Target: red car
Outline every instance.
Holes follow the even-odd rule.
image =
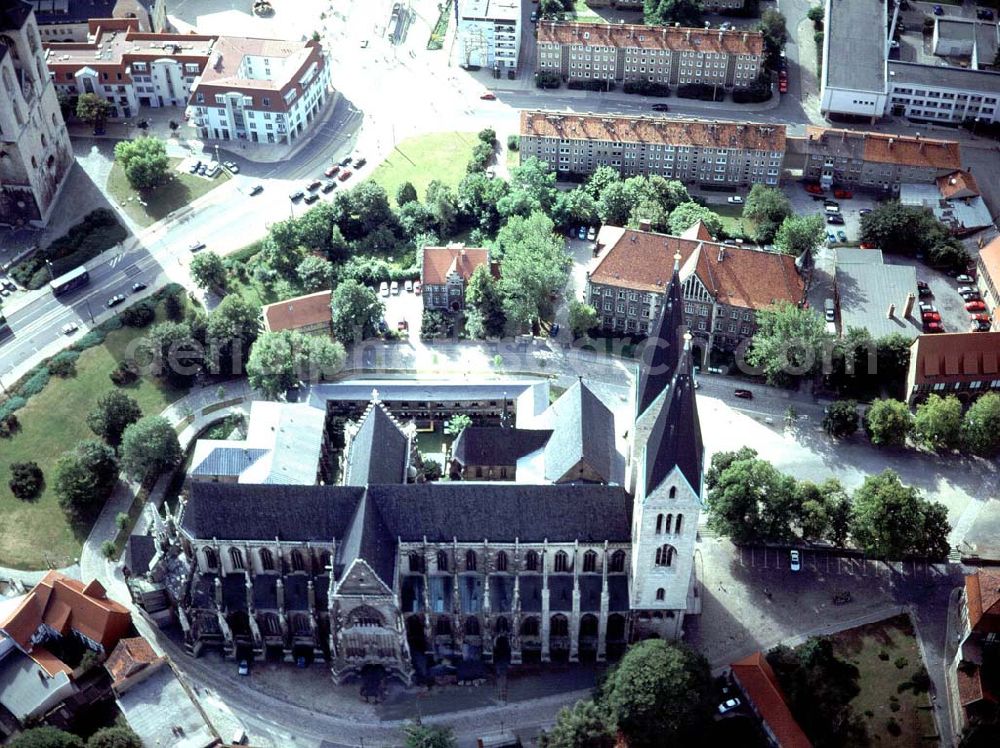
[[[324,176],[328,178],[335,176],[340,170],[340,165],[332,165],[324,171]]]
[[[788,84],[787,79],[780,79],[778,85],[779,93],[788,93]]]
[[[936,333],[943,332],[943,326],[938,322],[927,322],[924,327],[926,332],[932,333]]]
[[[877,245],[873,243],[869,242],[860,242],[860,249],[876,249]]]
[[[840,199],[849,199],[853,198],[853,193],[848,190],[837,189],[839,190],[834,190],[834,194],[835,198]]]
[[[974,300],[976,301],[971,301],[965,304],[965,309],[970,312],[986,312],[986,306],[984,302],[980,300]]]
[[[806,184],[804,188],[808,193],[816,195],[821,195],[824,191],[822,187],[817,184]]]
[[[940,322],[941,318],[939,312],[926,312],[921,315],[924,322]]]
[[[985,313],[977,313],[969,316],[973,321],[982,322],[990,322],[991,320],[990,316]]]
[[[496,95],[490,92],[488,92],[481,95],[479,99],[489,101],[496,100]]]
[[[408,323],[406,320],[402,320],[397,323],[397,331],[404,332],[408,330]]]
[[[337,179],[342,182],[347,180],[352,174],[351,170],[346,169],[340,173]]]

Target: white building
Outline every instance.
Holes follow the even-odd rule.
[[[2,95],[0,106],[0,225],[46,224],[74,162],[69,138],[47,66],[31,6],[18,0],[0,5],[0,88]]]
[[[517,69],[521,36],[521,0],[459,0],[457,34],[459,46],[459,63],[464,66],[478,66],[503,69]]]
[[[880,0],[854,0],[847,2],[837,1],[827,2],[824,23],[823,62],[821,80],[821,112],[864,116],[876,119],[884,114],[887,99],[885,81],[886,56],[888,40],[885,6]]]

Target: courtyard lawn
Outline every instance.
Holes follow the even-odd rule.
[[[752,234],[755,228],[754,223],[742,217],[743,205],[733,205],[726,203],[721,204],[712,204],[708,206],[711,210],[719,215],[722,220],[723,227],[727,234],[737,236]]]
[[[81,545],[90,529],[88,525],[74,525],[68,521],[60,507],[54,490],[56,461],[63,452],[70,450],[81,440],[97,438],[86,425],[85,418],[101,394],[114,388],[109,376],[123,357],[131,342],[143,334],[146,330],[126,327],[109,333],[102,345],[83,351],[76,363],[77,375],[66,379],[53,376],[41,393],[29,399],[28,404],[16,413],[22,428],[10,438],[0,440],[0,565],[26,569],[42,569],[51,565],[61,567],[74,563],[79,557]],[[37,461],[45,476],[45,487],[41,496],[32,501],[22,501],[13,496],[8,485],[11,462]],[[141,379],[123,390],[138,401],[145,415],[157,414],[185,392],[175,390],[156,380]],[[162,320],[162,307],[158,311],[158,320]]]
[[[574,0],[573,15],[573,20],[578,22],[595,23],[608,23],[606,19],[596,13],[592,8],[587,5],[586,0]]]
[[[428,134],[407,139],[398,144],[385,161],[380,164],[372,175],[372,179],[386,190],[390,200],[394,205],[396,191],[401,184],[408,181],[413,184],[420,199],[424,199],[427,185],[435,179],[455,188],[466,174],[466,166],[478,141],[476,132],[446,132]]]
[[[224,170],[214,179],[210,180],[175,170],[182,159],[170,158],[170,168],[171,180],[148,195],[142,195],[130,185],[119,163],[114,163],[108,178],[107,190],[128,215],[131,219],[141,226],[146,227],[162,219],[172,212],[188,204],[222,184],[230,178],[228,173]],[[146,203],[145,207],[137,201],[141,197]]]
[[[855,712],[864,721],[873,744],[884,746],[924,746],[936,744],[936,731],[927,692],[915,694],[912,688],[899,690],[900,684],[908,682],[915,672],[924,666],[910,620],[906,615],[893,618],[841,632],[832,638],[836,655],[854,664],[860,671],[858,682],[861,691],[850,703]],[[899,736],[893,736],[887,727],[891,718],[899,725]],[[898,711],[892,711],[892,703],[898,703]],[[880,654],[888,657],[881,660]]]

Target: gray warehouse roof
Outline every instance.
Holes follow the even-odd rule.
[[[914,310],[908,318],[903,316],[908,294],[916,295],[916,272],[913,267],[901,265],[886,265],[879,262],[881,252],[854,250],[862,255],[838,253],[836,272],[836,286],[840,307],[841,329],[844,334],[851,328],[867,329],[874,339],[897,333],[913,338],[920,334],[919,310],[914,302]],[[888,311],[890,304],[895,306],[893,316],[889,318]],[[854,261],[871,257],[872,261]]]
[[[990,94],[996,96],[1000,91],[1000,73],[944,65],[934,66],[896,61],[891,61],[888,65],[888,77],[890,85],[921,84],[938,88],[948,88]]]
[[[825,31],[828,41],[828,61],[824,60],[824,72],[828,86],[842,89],[869,92],[884,93],[884,68],[886,52],[886,15],[885,4],[879,0],[832,0],[829,6],[829,20]]]

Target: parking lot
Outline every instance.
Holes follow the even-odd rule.
[[[965,300],[958,294],[957,289],[961,285],[956,279],[928,267],[918,260],[894,255],[885,255],[886,264],[909,265],[916,269],[917,279],[927,283],[931,291],[931,296],[920,299],[932,305],[941,316],[941,324],[944,332],[968,332],[970,328],[970,313],[965,308]],[[975,287],[975,283],[965,284]]]
[[[874,208],[878,200],[870,194],[852,190],[852,197],[848,199],[835,199],[832,190],[827,190],[821,195],[812,195],[805,190],[802,182],[788,184],[785,192],[791,202],[794,215],[807,215],[813,213],[824,214],[823,199],[834,199],[839,204],[840,214],[843,218],[844,224],[827,224],[827,232],[834,234],[834,241],[827,240],[828,246],[838,246],[842,245],[855,246],[860,242],[860,210]],[[840,238],[837,232],[843,232],[846,240]]]
[[[380,297],[385,306],[384,320],[389,330],[398,330],[403,337],[411,335],[415,338],[419,336],[421,327],[423,308],[423,297],[411,291],[405,291],[404,283],[400,282],[398,294]],[[399,330],[399,324],[402,320],[408,324],[408,331]]]

